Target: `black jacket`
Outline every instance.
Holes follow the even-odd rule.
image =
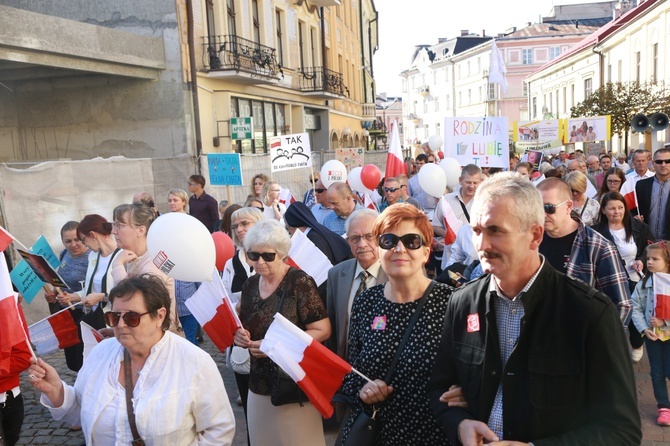
[[[655,239],[647,224],[631,216],[630,222],[632,227],[631,231],[633,239],[636,245],[637,250],[635,260],[641,260],[644,264],[644,251],[650,242],[655,242]],[[610,231],[608,222],[606,218],[602,218],[593,228],[616,246],[616,243],[613,236]],[[646,272],[646,263],[643,270]]]
[[[499,384],[503,381],[504,421],[504,440],[531,441],[536,445],[639,445],[641,441],[641,422],[637,406],[635,380],[626,340],[616,308],[608,297],[583,283],[558,273],[546,261],[535,282],[521,298],[525,312],[518,341],[505,367],[501,363],[495,312],[489,288],[491,276],[486,275],[455,292],[448,304],[444,330],[428,392],[430,403],[436,417],[454,445],[460,444],[457,437],[458,424],[464,419],[477,419],[487,424]],[[438,399],[453,384],[461,384],[469,409],[449,407]],[[468,316],[478,314],[480,327],[478,331],[468,332]]]
[[[635,186],[637,201],[637,212],[631,210],[634,215],[641,215],[648,226],[651,220],[650,214],[652,203],[652,198],[653,185],[655,180],[655,176],[638,180]],[[670,204],[666,206],[665,227],[665,233],[670,235]]]

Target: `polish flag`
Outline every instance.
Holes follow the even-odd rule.
[[[283,204],[288,208],[290,205],[296,201],[293,195],[289,189],[281,187],[280,192],[278,197],[279,201]]]
[[[13,236],[5,229],[1,226],[0,227],[0,252],[5,251],[14,240],[15,240]]]
[[[655,317],[665,320],[670,320],[670,274],[662,273],[653,273],[653,287],[656,300],[655,313]]]
[[[363,206],[369,209],[373,210],[378,211],[378,209],[369,194],[367,194],[367,193],[363,195]]]
[[[408,174],[404,163],[403,158],[398,129],[397,121],[393,120],[391,124],[389,144],[385,174],[385,178],[395,177],[402,174]]]
[[[346,374],[352,371],[352,366],[332,352],[281,315],[277,312],[259,348],[286,373],[292,378],[305,393],[313,405],[325,418],[329,418],[333,413],[331,402],[333,396],[340,387]]]
[[[35,346],[38,355],[44,355],[60,349],[73,346],[80,343],[77,327],[71,314],[70,310],[66,308],[28,327],[31,340]]]
[[[623,195],[630,212],[637,209],[637,198],[635,189],[636,181],[629,177],[622,185],[620,190],[620,194]]]
[[[287,261],[288,264],[302,270],[313,278],[318,286],[327,280],[328,271],[333,266],[328,258],[302,231],[296,230],[291,239],[291,245]]]
[[[457,218],[453,211],[451,207],[443,196],[441,200],[443,219],[443,224],[445,229],[445,233],[444,240],[445,245],[450,245],[455,242],[457,233],[461,226],[463,226],[463,222]]]
[[[238,328],[242,326],[233,304],[226,292],[218,272],[215,269],[211,282],[203,281],[198,289],[190,298],[186,300],[185,304],[216,346],[223,352],[233,344],[234,335]]]
[[[4,255],[0,253],[0,376],[9,373],[10,361],[10,354],[13,347],[27,340],[22,314],[17,302],[17,294],[12,290],[11,282],[7,265]]]
[[[84,346],[83,352],[83,356],[84,362],[88,356],[95,346],[96,347],[103,339],[103,338],[98,331],[82,320],[80,323],[81,335]]]

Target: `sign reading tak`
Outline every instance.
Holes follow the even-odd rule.
[[[494,117],[472,118],[459,118],[445,118],[445,155],[456,159],[460,165],[473,164],[483,167],[496,167],[507,168],[509,164],[509,156],[507,122],[507,118]]]
[[[309,136],[306,132],[300,134],[286,135],[278,137],[274,137],[270,139],[271,171],[274,172],[312,166],[311,151]]]

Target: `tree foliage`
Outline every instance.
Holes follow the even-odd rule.
[[[635,115],[642,113],[648,116],[659,111],[670,115],[670,90],[662,83],[646,83],[630,82],[618,83],[608,83],[597,89],[584,101],[571,108],[571,117],[581,117],[611,115],[612,133],[621,136],[622,133],[627,134],[630,129],[632,120]]]

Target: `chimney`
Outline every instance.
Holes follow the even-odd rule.
[[[578,28],[579,28],[579,20],[576,20],[575,23],[575,27]]]
[[[482,37],[486,37],[486,33],[484,28],[482,31]]]
[[[469,34],[469,30],[461,30],[461,36],[467,36]]]

